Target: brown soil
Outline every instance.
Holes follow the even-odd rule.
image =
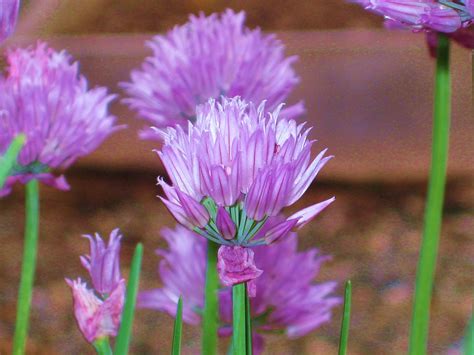
[[[318,247],[325,253],[334,255],[334,259],[323,268],[319,280],[337,279],[341,284],[338,292],[342,294],[342,283],[350,277],[353,282],[353,308],[350,344],[351,354],[398,354],[406,352],[411,302],[423,210],[424,185],[365,185],[318,183],[295,208],[335,195],[337,202],[301,232],[301,248]],[[165,246],[158,232],[164,226],[171,226],[175,223],[156,197],[155,177],[148,174],[107,174],[94,171],[72,171],[68,174],[73,191],[61,192],[42,187],[40,247],[28,354],[76,354],[93,353],[93,349],[83,340],[73,320],[70,292],[63,277],[87,276],[80,266],[78,256],[87,252],[87,242],[79,235],[96,231],[106,234],[118,225],[125,235],[121,262],[127,272],[134,245],[141,240],[145,246],[143,278],[140,286],[144,289],[160,285],[155,273],[158,258],[153,253],[155,248]],[[472,182],[458,181],[448,185],[444,222],[434,297],[430,338],[430,353],[440,354],[461,339],[472,305],[472,291],[474,283],[472,232],[474,228],[474,186]],[[23,191],[18,187],[13,194],[0,202],[0,261],[0,354],[9,353],[22,248]],[[337,309],[331,322],[302,339],[290,341],[281,336],[268,336],[266,354],[336,354],[341,309]],[[132,354],[169,353],[173,319],[157,312],[139,310],[137,314]],[[194,354],[199,350],[199,330],[186,325],[184,336],[184,354]]]

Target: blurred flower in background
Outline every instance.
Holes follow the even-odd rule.
[[[437,44],[436,33],[439,32],[445,33],[461,45],[469,49],[474,49],[474,29],[471,25],[473,21],[473,8],[472,0],[463,0],[456,2],[445,0],[440,1],[430,0],[348,0],[352,2],[362,5],[365,9],[385,17],[385,26],[390,29],[407,29],[415,31],[423,31],[427,32],[427,42],[432,56],[435,56]]]
[[[7,56],[8,63],[7,76],[0,78],[0,155],[6,150],[14,137],[21,133],[26,134],[26,143],[18,156],[18,164],[0,192],[0,196],[9,193],[13,184],[18,181],[24,184],[33,178],[60,189],[68,189],[69,187],[63,176],[55,177],[49,169],[69,167],[76,159],[93,151],[113,132],[120,127],[114,125],[116,118],[108,113],[108,106],[115,96],[108,94],[106,87],[88,88],[87,79],[78,73],[78,62],[72,62],[71,58],[65,51],[57,52],[50,48],[44,42],[25,49],[18,48],[8,51]]]
[[[256,262],[266,271],[254,281],[258,290],[255,297],[250,299],[255,352],[259,354],[263,349],[263,338],[261,334],[282,331],[290,338],[296,338],[307,334],[331,319],[331,309],[340,304],[342,300],[332,294],[338,284],[334,282],[314,283],[322,264],[331,258],[321,255],[315,248],[302,252],[297,251],[298,240],[295,233],[291,233],[288,237],[281,241],[268,246],[254,248]],[[143,308],[155,309],[175,316],[176,308],[179,297],[183,296],[183,318],[185,322],[195,325],[200,323],[204,299],[206,248],[206,241],[187,229],[179,225],[174,229],[164,229],[162,234],[168,243],[169,250],[157,250],[157,254],[162,256],[158,272],[163,283],[162,288],[141,292],[139,296],[139,306]],[[232,334],[232,289],[225,287],[220,290],[220,336],[227,336]]]
[[[12,34],[16,24],[20,5],[20,0],[2,0],[0,3],[0,43]]]
[[[121,236],[118,229],[114,229],[111,233],[107,247],[101,237],[97,233],[95,237],[90,236],[86,236],[90,242],[90,255],[80,257],[83,265],[89,273],[92,280],[93,289],[87,288],[87,284],[80,279],[74,280],[65,279],[71,288],[73,295],[75,317],[79,327],[86,340],[91,343],[103,337],[116,336],[118,330],[125,297],[125,280],[120,276],[119,260],[120,244]]]
[[[236,13],[230,9],[221,14],[190,16],[188,24],[176,27],[165,35],[158,35],[146,44],[153,50],[153,55],[145,59],[141,69],[132,71],[130,82],[121,84],[130,97],[125,101],[153,126],[163,127],[178,124],[186,124],[186,120],[195,121],[195,107],[211,98],[240,96],[244,99],[255,102],[266,100],[268,109],[273,110],[287,98],[299,80],[291,66],[297,57],[284,57],[284,45],[272,35],[265,35],[258,29],[250,30],[244,26],[245,16],[244,12]],[[282,111],[282,116],[291,118],[305,112],[301,102]],[[152,132],[146,130],[144,137],[154,137]]]

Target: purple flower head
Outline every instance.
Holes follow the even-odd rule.
[[[12,34],[16,25],[20,4],[20,0],[2,0],[0,3],[0,43],[4,41],[8,37]]]
[[[254,281],[259,291],[250,300],[253,323],[254,350],[261,350],[263,346],[263,337],[258,333],[284,330],[291,339],[307,334],[322,324],[330,320],[332,308],[340,303],[341,299],[332,294],[336,287],[336,282],[314,283],[321,266],[329,257],[320,255],[316,248],[303,252],[297,252],[297,238],[295,233],[291,233],[288,237],[281,241],[265,247],[261,246],[253,249],[255,261],[258,265],[262,265],[265,272]],[[183,296],[183,318],[187,323],[195,325],[200,322],[204,300],[206,249],[206,241],[179,225],[175,230],[165,230],[165,236],[169,246],[169,251],[159,250],[158,254],[165,257],[160,263],[159,272],[163,287],[158,289],[142,292],[139,296],[139,306],[162,311],[174,316],[179,296]],[[220,336],[232,334],[232,316],[231,289],[227,287],[220,290]]]
[[[72,290],[73,296],[75,318],[82,333],[88,342],[92,343],[101,337],[116,336],[118,331],[124,302],[125,292],[125,280],[122,279],[106,300],[97,297],[93,290],[87,288],[87,285],[79,279],[75,280],[66,280]]]
[[[208,103],[197,108],[196,123],[189,122],[187,132],[180,125],[157,131],[165,141],[162,150],[158,152],[171,180],[171,186],[159,177],[159,183],[163,188],[165,196],[161,198],[169,210],[180,223],[212,241],[227,246],[238,246],[249,247],[269,243],[281,237],[293,227],[297,228],[307,223],[332,202],[333,198],[306,208],[281,221],[281,226],[273,225],[273,233],[255,238],[260,230],[285,207],[293,204],[303,195],[321,169],[331,157],[325,157],[325,149],[311,161],[311,149],[313,141],[308,140],[309,129],[305,129],[304,125],[279,117],[281,105],[272,112],[266,111],[264,102],[257,107],[236,97],[231,99],[222,98],[220,102],[210,99]],[[241,279],[247,279],[249,275],[242,270]],[[226,249],[227,253],[220,253],[221,258],[232,249]]]
[[[82,264],[89,273],[95,290],[103,295],[109,295],[117,286],[121,279],[119,259],[120,247],[120,242],[122,237],[119,233],[119,229],[114,229],[110,235],[107,247],[100,236],[96,232],[95,237],[88,235],[84,236],[90,240],[90,255],[81,256],[81,260]]]
[[[112,231],[107,248],[101,237],[97,233],[95,237],[90,236],[86,236],[90,242],[90,256],[83,256],[80,258],[82,264],[90,274],[92,281],[93,289],[88,289],[86,283],[79,278],[75,280],[66,279],[67,284],[71,287],[73,295],[75,317],[80,329],[87,341],[91,343],[101,337],[116,336],[119,327],[125,296],[125,280],[120,276],[119,263],[119,256],[121,236],[118,229]]]
[[[247,100],[255,102],[267,100],[267,107],[272,110],[285,100],[299,80],[291,66],[297,57],[284,57],[284,45],[272,35],[263,35],[260,29],[250,30],[244,26],[245,12],[234,13],[231,9],[220,14],[191,16],[186,24],[174,28],[165,35],[158,35],[147,43],[153,53],[142,65],[141,69],[132,71],[130,82],[122,84],[130,98],[124,100],[143,117],[158,127],[173,126],[177,124],[186,125],[186,120],[195,120],[195,107],[211,98],[240,96]],[[285,110],[284,116],[291,118],[304,112],[303,104],[299,103]],[[142,137],[158,137],[147,130]]]
[[[115,118],[108,113],[108,106],[115,96],[107,94],[107,89],[102,87],[88,89],[86,78],[78,73],[78,62],[72,62],[71,58],[65,51],[57,52],[40,42],[36,46],[25,49],[15,49],[8,52],[8,72],[6,77],[0,79],[0,155],[4,153],[14,137],[23,132],[27,138],[26,144],[20,152],[17,165],[0,194],[7,194],[16,180],[23,183],[35,178],[61,189],[67,189],[68,185],[63,177],[55,178],[49,170],[57,168],[63,169],[68,167],[78,158],[92,152],[114,131],[120,127],[114,126]]]
[[[171,186],[159,177],[159,183],[163,188],[165,195],[162,199],[170,211],[179,222],[211,240],[224,245],[234,245],[251,246],[266,243],[265,238],[253,240],[258,231],[265,225],[269,217],[276,216],[283,208],[296,202],[305,192],[320,170],[331,157],[325,157],[325,149],[312,160],[310,155],[313,142],[307,139],[309,129],[304,129],[304,124],[298,124],[294,121],[279,118],[280,106],[273,112],[266,111],[264,102],[257,107],[238,98],[223,98],[219,103],[213,99],[197,109],[197,121],[189,124],[187,132],[180,126],[159,131],[164,140],[163,148],[158,152],[171,180]],[[306,223],[321,211],[319,203],[311,208],[303,210],[290,218]],[[229,239],[232,227],[229,217],[235,226],[236,236]],[[226,211],[226,222],[221,216]],[[324,207],[334,200],[329,199]]]

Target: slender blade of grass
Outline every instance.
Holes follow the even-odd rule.
[[[26,342],[28,333],[30,310],[36,265],[37,253],[39,222],[39,186],[37,180],[32,180],[26,184],[26,194],[25,209],[26,213],[25,224],[24,247],[19,290],[18,297],[16,318],[15,331],[13,343],[13,355],[20,355],[25,353]]]
[[[339,344],[339,355],[346,355],[347,351],[348,338],[349,334],[350,323],[351,307],[351,297],[352,289],[351,280],[347,280],[345,286],[343,314],[341,325]]]
[[[5,153],[0,159],[0,188],[4,186],[5,181],[9,175],[11,170],[15,164],[17,160],[18,155],[26,140],[25,134],[20,134],[14,138],[12,142]]]
[[[182,301],[182,297],[180,297],[178,302],[175,320],[174,323],[173,336],[172,345],[172,349],[171,354],[174,355],[179,355],[181,354],[181,350],[182,328],[183,327],[182,320],[182,312],[183,306]]]
[[[206,272],[205,295],[205,300],[203,316],[202,331],[202,353],[205,354],[213,355],[217,353],[218,336],[218,324],[219,320],[218,307],[218,285],[217,262],[217,253],[219,246],[218,244],[208,240],[207,245],[207,261]]]
[[[136,248],[132,259],[131,268],[127,288],[124,308],[122,314],[121,325],[116,339],[115,350],[115,355],[124,355],[128,353],[131,337],[136,301],[138,291],[140,274],[143,251],[143,247],[141,243],[139,243]]]
[[[466,355],[474,355],[474,314],[473,314],[467,327],[465,337],[463,343],[463,354]]]
[[[451,100],[449,57],[449,39],[446,34],[438,33],[438,42],[435,87],[431,167],[426,205],[422,240],[416,278],[414,302],[412,314],[409,351],[409,355],[421,355],[426,354],[429,326],[430,309],[441,225],[446,176],[449,139]]]

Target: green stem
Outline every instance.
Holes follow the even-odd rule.
[[[351,297],[352,287],[351,282],[352,281],[348,280],[345,285],[344,307],[343,310],[343,318],[341,324],[340,336],[339,341],[339,355],[345,355],[347,352],[347,347],[349,332],[350,323],[351,307]]]
[[[434,107],[434,114],[431,167],[426,206],[422,241],[418,265],[415,288],[414,304],[412,314],[409,354],[414,355],[421,355],[426,353],[429,324],[430,308],[436,262],[442,218],[442,212],[446,177],[448,150],[451,103],[449,57],[449,38],[444,34],[438,33],[438,42]]]
[[[246,327],[246,299],[247,295],[245,283],[235,284],[232,288],[233,296],[232,302],[233,304],[233,334],[232,338],[233,354],[236,355],[247,355],[247,343],[246,339],[247,335]]]
[[[128,353],[132,330],[136,301],[138,290],[143,251],[143,247],[141,243],[139,243],[136,248],[133,256],[126,294],[124,309],[123,308],[121,323],[115,346],[115,354],[120,355],[124,355]]]
[[[24,244],[24,249],[18,298],[15,331],[13,343],[13,355],[20,355],[25,353],[26,339],[27,338],[33,286],[37,254],[39,219],[39,186],[37,180],[32,180],[26,184],[26,201],[25,208],[26,212]]]
[[[245,307],[246,315],[245,313],[246,319],[246,350],[248,355],[252,355],[253,353],[252,340],[252,323],[251,314],[250,301],[248,296],[248,292],[247,288],[248,284],[245,284],[245,303],[246,309]]]
[[[22,147],[25,142],[26,138],[24,134],[21,134],[14,138],[14,139],[3,156],[0,159],[0,189],[4,184],[17,160],[18,155]]]
[[[207,259],[206,274],[205,299],[202,328],[202,353],[207,355],[213,355],[217,353],[218,334],[217,336],[219,318],[218,311],[218,286],[217,263],[217,252],[219,245],[211,241],[207,241]]]
[[[109,339],[108,337],[102,337],[94,341],[93,345],[98,355],[111,355],[113,354],[112,350],[110,346]]]

